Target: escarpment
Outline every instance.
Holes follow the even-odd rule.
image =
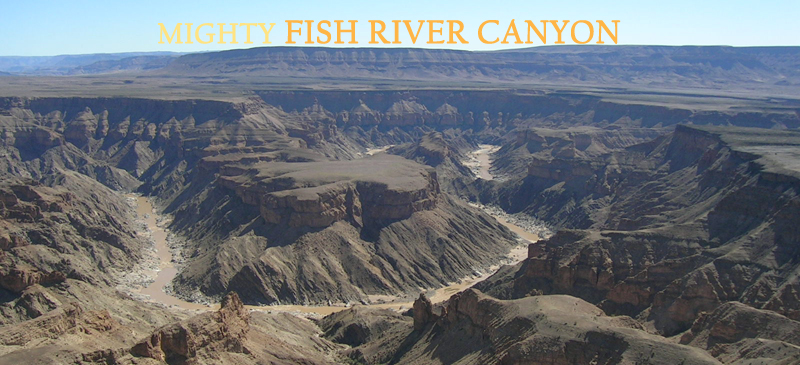
[[[291,118],[313,118],[328,123],[335,123],[340,130],[356,127],[366,130],[376,127],[384,129],[425,126],[441,129],[452,128],[470,129],[530,127],[557,129],[568,129],[580,126],[621,129],[630,128],[664,128],[683,123],[795,129],[800,127],[800,120],[796,109],[778,107],[758,110],[719,110],[712,108],[693,108],[682,105],[657,105],[653,103],[632,103],[617,99],[606,100],[600,97],[582,94],[471,90],[415,90],[406,92],[386,91],[262,91],[257,94],[268,104],[280,108]]]

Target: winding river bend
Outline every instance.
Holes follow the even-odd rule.
[[[173,306],[185,309],[200,310],[206,310],[210,307],[201,304],[184,301],[174,296],[168,294],[164,291],[164,287],[177,275],[178,271],[172,261],[172,254],[167,244],[167,231],[162,227],[158,225],[158,220],[159,216],[148,198],[144,197],[137,197],[137,214],[141,220],[145,222],[151,233],[151,237],[155,243],[156,252],[159,260],[159,271],[155,273],[155,280],[150,284],[139,291],[142,294],[148,295],[152,301],[158,302],[169,307]]]
[[[177,275],[178,271],[172,261],[172,254],[167,243],[168,232],[158,224],[160,218],[149,199],[145,197],[138,197],[136,201],[139,218],[145,222],[151,233],[160,263],[160,270],[154,274],[156,279],[146,287],[141,289],[140,293],[149,296],[150,300],[170,307],[191,310],[214,310],[218,305],[210,306],[185,301],[171,295],[164,291],[164,287]],[[500,223],[519,236],[519,245],[510,251],[506,263],[515,264],[526,258],[528,244],[540,240],[537,235],[529,232],[499,216],[494,216]],[[250,309],[268,311],[285,311],[304,315],[323,316],[349,308],[344,305],[318,306],[290,305],[274,305],[270,306],[245,306]],[[499,264],[478,277],[468,277],[460,281],[427,293],[430,300],[434,303],[442,302],[454,294],[469,287],[478,282],[487,278],[499,268]],[[490,154],[497,150],[498,146],[481,145],[479,149],[472,153],[473,164],[477,161],[478,165],[472,167],[478,177],[487,180],[493,179],[489,173],[490,161]],[[404,300],[396,300],[384,303],[366,304],[371,307],[401,310],[410,308],[414,301]],[[373,153],[381,153],[384,149],[375,149]]]

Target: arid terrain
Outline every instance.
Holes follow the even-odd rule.
[[[0,59],[0,354],[1,364],[455,364],[800,364],[800,63],[799,47],[575,47],[567,46],[496,52],[395,49],[266,48],[193,54],[123,54]]]

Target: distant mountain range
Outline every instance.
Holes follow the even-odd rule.
[[[246,74],[256,76],[351,77],[394,79],[498,81],[515,82],[519,81],[554,82],[574,81],[602,84],[614,83],[655,85],[662,84],[677,84],[705,87],[734,82],[742,83],[800,85],[800,47],[775,47],[753,48],[714,47],[618,46],[554,46],[503,51],[483,52],[419,49],[347,49],[271,47],[185,55],[176,59],[161,71],[168,73],[192,75]]]
[[[479,52],[435,49],[377,48],[269,47],[189,54],[169,53],[129,53],[39,57],[0,57],[0,72],[33,75],[103,74],[123,71],[175,76],[202,76],[291,77],[346,79],[356,78],[365,79],[529,83],[573,83],[620,86],[726,88],[732,86],[750,88],[773,86],[795,89],[800,85],[800,47],[658,46],[543,46],[523,49]]]
[[[0,74],[45,75],[65,75],[107,73],[122,70],[144,70],[164,67],[171,60],[183,54],[171,52],[132,52],[128,53],[117,53],[49,56],[0,56]]]

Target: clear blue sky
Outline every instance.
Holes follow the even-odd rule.
[[[177,23],[277,23],[271,36],[272,46],[285,46],[287,19],[320,20],[358,20],[358,47],[368,47],[369,26],[367,20],[376,19],[388,22],[393,19],[458,19],[465,23],[464,35],[471,44],[445,45],[411,44],[407,37],[401,46],[482,50],[522,47],[518,45],[482,44],[477,39],[477,29],[482,20],[497,19],[502,23],[487,34],[495,36],[504,32],[509,21],[553,19],[564,20],[620,20],[619,44],[700,45],[764,46],[785,45],[800,46],[800,1],[712,1],[692,0],[654,1],[536,1],[416,1],[242,1],[234,3],[219,1],[25,1],[3,0],[0,16],[0,55],[44,55],[149,51],[170,51],[187,52],[254,47],[243,43],[243,27],[237,34],[240,44],[177,45],[158,44],[160,22],[171,28]],[[566,42],[572,43],[565,30]],[[550,29],[548,39],[556,34]]]

